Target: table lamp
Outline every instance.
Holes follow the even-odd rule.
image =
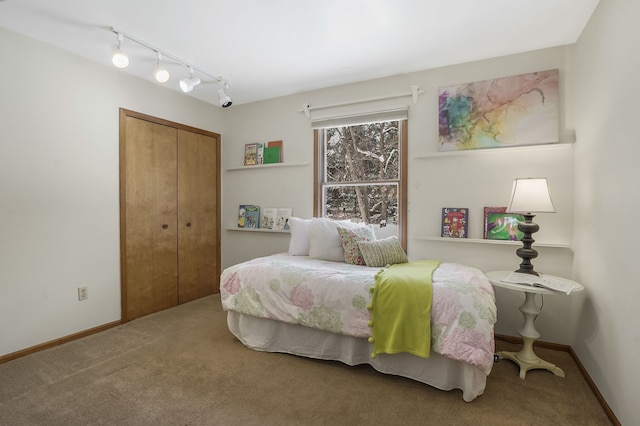
[[[522,260],[520,268],[514,272],[536,275],[540,275],[533,268],[531,260],[538,256],[537,251],[531,247],[534,240],[531,235],[539,230],[539,225],[533,222],[534,213],[554,213],[555,209],[548,189],[547,178],[518,178],[514,180],[510,203],[507,209],[507,213],[516,213],[520,214],[525,218],[525,222],[519,222],[518,228],[524,235],[522,239],[523,247],[518,248],[516,253]]]

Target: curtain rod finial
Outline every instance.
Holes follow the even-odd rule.
[[[412,86],[411,87],[411,91],[414,105],[415,104],[417,104],[418,100],[418,96],[424,92],[423,90],[418,87],[420,86],[414,85]]]

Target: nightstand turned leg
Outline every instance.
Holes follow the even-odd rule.
[[[516,363],[520,368],[519,378],[524,379],[527,372],[532,369],[545,369],[560,377],[565,377],[564,371],[558,367],[539,358],[535,353],[533,347],[534,342],[541,336],[535,328],[534,323],[536,317],[541,312],[541,308],[538,308],[535,303],[535,293],[525,292],[525,301],[520,308],[524,318],[524,323],[522,328],[518,332],[523,339],[523,348],[518,352],[511,352],[503,351],[498,353],[499,357],[509,359]]]

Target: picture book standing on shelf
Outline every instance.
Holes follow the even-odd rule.
[[[246,205],[245,208],[245,228],[259,228],[260,222],[260,207],[255,205]]]
[[[292,208],[277,208],[277,217],[276,222],[275,229],[282,230],[290,230],[290,219],[292,216]]]
[[[443,208],[442,211],[441,234],[442,237],[457,238],[467,238],[468,224],[468,208]]]
[[[264,150],[264,156],[263,163],[266,164],[270,164],[279,163],[280,161],[280,147],[265,147]]]
[[[261,224],[261,228],[270,229],[274,229],[276,224],[277,216],[277,208],[263,208],[263,216]]]
[[[258,165],[258,144],[254,143],[245,145],[244,160],[244,166],[251,165]]]
[[[260,207],[255,205],[239,205],[238,222],[238,228],[259,228],[260,220]]]
[[[264,144],[262,143],[257,143],[257,164],[259,165],[264,163]]]
[[[273,150],[274,155],[274,157],[277,152],[277,160],[272,162],[280,163],[283,162],[283,142],[284,141],[281,140],[277,141],[271,141],[267,143],[267,149]]]

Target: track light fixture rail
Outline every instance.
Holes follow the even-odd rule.
[[[222,77],[215,75],[204,69],[188,62],[145,41],[122,31],[114,27],[111,27],[111,31],[115,33],[120,38],[120,36],[134,42],[155,52],[161,54],[163,58],[167,58],[177,63],[181,64],[217,81],[222,81]]]
[[[120,30],[112,26],[111,31],[117,35],[117,43],[114,47],[114,55],[118,53],[120,62],[116,62],[116,57],[113,58],[114,64],[119,68],[125,68],[129,63],[128,58],[121,48],[122,42],[125,38],[154,52],[157,56],[157,63],[154,71],[154,75],[159,82],[166,82],[169,77],[168,73],[165,69],[161,67],[160,61],[165,58],[184,66],[189,70],[189,78],[180,79],[180,88],[186,93],[191,92],[195,86],[201,83],[200,78],[192,76],[195,70],[202,75],[212,79],[223,84],[223,88],[218,91],[220,99],[220,103],[223,107],[227,107],[231,105],[231,100],[226,91],[229,87],[229,83],[221,77],[176,56],[170,53],[136,37]],[[157,73],[163,71],[161,78]]]

